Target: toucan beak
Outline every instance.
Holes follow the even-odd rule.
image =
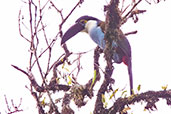
[[[75,24],[68,29],[63,36],[61,41],[61,45],[65,43],[65,42],[71,38],[79,32],[83,30],[84,28],[85,27],[81,24],[79,23],[77,23]]]

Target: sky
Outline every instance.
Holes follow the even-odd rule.
[[[148,5],[147,3],[143,3],[138,7],[141,9],[145,9],[148,11],[146,13],[139,15],[139,19],[138,23],[134,24],[130,19],[127,25],[121,26],[124,33],[136,30],[139,32],[134,35],[129,35],[128,38],[132,48],[132,54],[134,86],[135,88],[141,83],[141,91],[144,92],[150,90],[161,90],[161,86],[167,85],[168,83],[168,88],[171,88],[171,69],[171,55],[170,51],[171,47],[170,43],[171,14],[170,16],[171,6],[170,8],[171,1],[167,0],[167,1],[156,4]],[[0,21],[0,32],[1,30],[0,38],[0,50],[1,54],[0,59],[0,99],[0,112],[4,114],[7,109],[5,104],[4,95],[6,95],[9,100],[13,98],[16,105],[22,97],[22,101],[24,112],[21,112],[21,114],[28,114],[36,112],[36,105],[34,99],[30,94],[29,90],[25,88],[25,85],[29,85],[29,81],[26,76],[11,67],[11,63],[25,69],[28,65],[28,49],[29,47],[26,41],[21,38],[18,31],[18,13],[20,9],[26,10],[25,5],[22,1],[18,0],[13,1],[6,0],[2,1],[1,0],[0,9],[1,16]],[[107,3],[106,0],[90,0],[86,0],[81,7],[77,8],[66,23],[64,24],[63,29],[64,32],[72,25],[77,18],[83,15],[88,15],[96,17],[104,21],[105,17],[103,11],[103,5]],[[95,48],[96,44],[92,42],[88,35],[80,33],[71,40],[67,42],[67,44],[70,50],[75,53],[87,51]],[[115,88],[120,88],[129,87],[127,69],[123,64],[115,64],[114,76],[115,80]],[[93,52],[94,51],[90,51],[88,55],[84,55],[82,58],[82,63],[84,70],[79,74],[82,75],[88,73],[83,77],[79,76],[78,81],[83,84],[87,82],[92,76],[93,72],[88,66],[89,65],[86,60],[91,60],[88,62],[92,62]],[[69,1],[65,0],[61,1],[57,0],[56,2],[61,8],[66,6],[67,8],[63,11],[65,17],[72,8],[78,1]],[[158,114],[171,112],[171,107],[167,107],[164,100],[157,104],[159,110],[152,112],[152,114]],[[45,20],[52,28],[56,26],[53,22],[55,22],[55,15],[53,11],[49,14],[47,14],[47,20]],[[148,110],[144,112],[142,107],[140,103],[136,107],[132,106],[133,114],[140,114],[141,111],[144,114],[149,114]],[[76,114],[87,111],[87,107],[75,110],[78,112]],[[104,60],[102,55],[100,63],[103,67]],[[54,30],[50,30],[49,34],[54,35]],[[92,112],[93,107],[89,107],[90,110],[89,113]],[[60,41],[55,45],[59,45]],[[92,103],[88,101],[89,105]],[[66,5],[66,3],[71,5]],[[93,5],[96,4],[96,7]]]

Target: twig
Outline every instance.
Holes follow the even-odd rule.
[[[49,2],[51,2],[51,0],[47,0],[47,1],[41,9],[42,10],[46,7]],[[40,3],[40,0],[39,1]]]
[[[13,99],[11,99],[11,103],[13,108],[13,112],[10,106],[9,105],[6,95],[4,95],[6,104],[8,110],[8,114],[11,114],[23,111],[23,109],[19,109],[19,107],[20,107],[22,102],[22,98],[20,98],[20,102],[18,106],[14,105]]]
[[[32,64],[31,68],[32,68],[38,59],[50,48],[52,48],[52,47],[55,43],[56,39],[55,39],[53,40],[52,40],[48,47],[42,52],[41,52],[39,56],[38,55],[37,59],[34,60],[34,62]],[[58,33],[56,37],[58,37],[59,34]]]
[[[60,37],[62,37],[62,27],[65,22],[70,16],[73,12],[79,5],[83,3],[84,0],[79,0],[79,1],[73,8],[67,16],[63,19],[61,24],[59,25],[59,29]]]
[[[30,33],[31,37],[30,48],[31,53],[30,54],[29,67],[30,72],[31,71],[31,67],[33,55],[34,45],[34,36],[33,32],[32,19],[32,0],[28,0],[29,8],[29,13],[30,21],[29,19],[30,25]]]
[[[59,10],[51,0],[50,2],[52,5],[60,15],[62,20],[64,20],[63,13],[62,15],[62,10]]]
[[[128,5],[122,12],[121,10],[121,14],[122,14],[128,9],[130,5]]]
[[[36,91],[40,92],[44,92],[44,88],[39,86],[37,82],[36,82],[32,73],[30,73],[32,72],[28,73],[20,68],[14,65],[10,65],[19,71],[23,73],[27,76],[30,81],[32,86],[34,87]]]
[[[126,36],[133,34],[135,34],[139,31],[136,31],[138,30],[130,32],[123,34]]]
[[[25,71],[14,65],[10,65],[13,67],[26,75],[29,76],[29,74]]]
[[[21,13],[21,9],[19,10],[18,21],[18,27],[19,25],[18,29],[19,27],[19,32],[20,36],[30,43],[32,42],[26,38],[22,33],[21,28],[21,18],[20,20]]]
[[[133,8],[137,8],[135,7],[143,0],[139,0],[138,2],[134,4],[134,5],[128,13],[124,16],[122,20],[124,20],[129,16],[127,15],[131,14],[131,12],[135,9]]]
[[[151,5],[151,2],[147,1],[149,0],[144,0],[150,5]]]

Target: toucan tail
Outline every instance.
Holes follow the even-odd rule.
[[[132,63],[130,59],[128,62],[127,68],[128,66],[128,71],[130,84],[130,92],[132,96],[133,93],[133,81],[132,68]]]
[[[132,69],[132,63],[131,58],[129,58],[125,56],[122,58],[123,63],[126,65],[127,65],[128,69],[129,78],[130,84],[130,92],[132,96],[133,93],[133,82]]]

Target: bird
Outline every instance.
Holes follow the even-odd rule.
[[[105,29],[105,22],[95,17],[90,16],[86,15],[85,15],[83,16],[82,16],[76,20],[74,25],[73,25],[66,31],[62,37],[61,44],[62,45],[67,41],[77,34],[77,33],[82,32],[86,32],[90,37],[100,48],[104,50],[105,48],[106,43],[104,38],[105,34],[104,35]],[[125,35],[120,35],[120,38],[116,41],[112,41],[112,49],[116,50],[114,52],[113,50],[113,55],[112,59],[115,61],[113,62],[119,64],[123,62],[127,67],[128,71],[130,87],[130,92],[132,96],[133,92],[133,83],[132,66],[131,48],[131,47],[129,42]]]

